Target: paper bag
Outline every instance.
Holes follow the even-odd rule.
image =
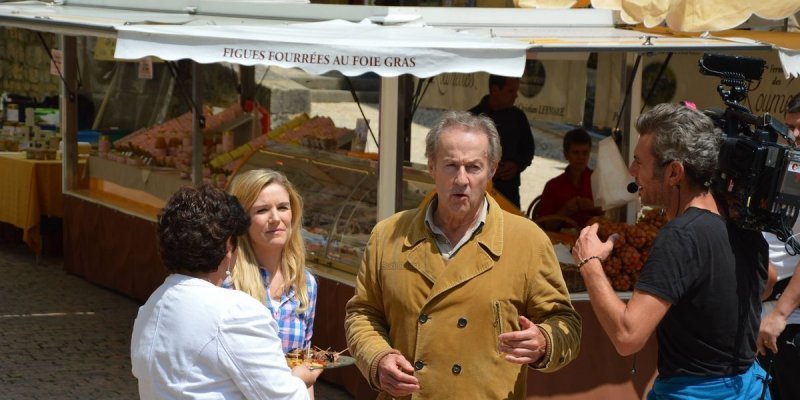
[[[599,142],[597,166],[592,175],[591,182],[595,206],[600,207],[604,210],[615,208],[636,200],[637,194],[627,192],[627,186],[632,180],[618,148],[612,137],[607,137]]]

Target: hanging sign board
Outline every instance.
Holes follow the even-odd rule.
[[[233,25],[135,25],[117,26],[118,34],[115,59],[137,59],[147,56],[157,56],[165,60],[191,59],[200,63],[228,62],[243,65],[272,65],[287,68],[300,68],[312,74],[322,74],[333,69],[349,76],[358,76],[370,71],[384,77],[411,74],[418,77],[428,77],[444,72],[469,72],[484,71],[509,76],[521,76],[524,69],[527,42],[508,39],[502,39],[438,28],[414,26],[384,26],[365,21],[355,23],[339,20],[314,23],[251,26]]]

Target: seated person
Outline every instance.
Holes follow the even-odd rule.
[[[574,221],[580,228],[585,226],[590,218],[602,214],[602,210],[594,206],[591,182],[592,171],[588,166],[590,158],[592,143],[590,135],[583,129],[570,130],[565,136],[563,142],[563,151],[568,164],[564,173],[548,181],[545,186],[533,219],[538,220],[547,216],[559,216],[566,217]],[[565,223],[556,219],[538,221],[544,229],[557,230],[566,227]]]

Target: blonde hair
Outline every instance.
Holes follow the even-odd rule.
[[[231,194],[237,198],[243,207],[248,213],[263,189],[270,184],[277,184],[281,186],[288,192],[292,214],[291,227],[291,234],[283,249],[279,268],[286,283],[284,290],[294,287],[300,306],[295,310],[298,314],[304,312],[309,307],[309,299],[305,271],[305,247],[301,232],[303,203],[302,198],[294,188],[285,175],[280,172],[268,169],[255,169],[240,174],[233,180],[229,190]],[[248,294],[265,304],[267,295],[259,270],[259,263],[247,232],[239,237],[239,247],[236,262],[236,266],[233,270],[231,278],[235,288]]]

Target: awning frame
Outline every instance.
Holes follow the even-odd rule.
[[[384,25],[419,24],[491,36],[528,41],[529,53],[550,52],[618,52],[629,54],[638,52],[763,50],[771,47],[762,43],[739,43],[720,38],[678,38],[667,35],[633,33],[629,30],[618,28],[620,21],[618,12],[595,9],[562,10],[542,9],[512,9],[362,6],[284,3],[250,0],[64,0],[53,3],[25,2],[0,4],[0,26],[45,31],[67,36],[88,36],[116,38],[118,33],[114,26],[137,24],[245,25],[250,24],[282,24],[340,19],[356,22],[366,18]],[[377,217],[381,219],[395,213],[398,178],[388,165],[400,166],[402,161],[397,158],[397,152],[381,150],[382,157],[379,179],[382,183]],[[398,109],[396,78],[388,77],[383,79],[380,112],[389,116]],[[397,124],[381,123],[381,137],[397,138]],[[563,35],[556,40],[548,40],[557,30],[568,31],[586,30],[585,35]],[[74,126],[71,113],[62,113],[62,127]],[[77,174],[77,167],[70,162],[65,167],[65,174]],[[628,129],[638,113],[634,112],[624,118]],[[607,40],[598,40],[601,32]],[[67,132],[65,138],[77,137]],[[383,144],[394,142],[388,138]],[[607,39],[618,37],[616,42]],[[628,109],[639,110],[629,105]]]

